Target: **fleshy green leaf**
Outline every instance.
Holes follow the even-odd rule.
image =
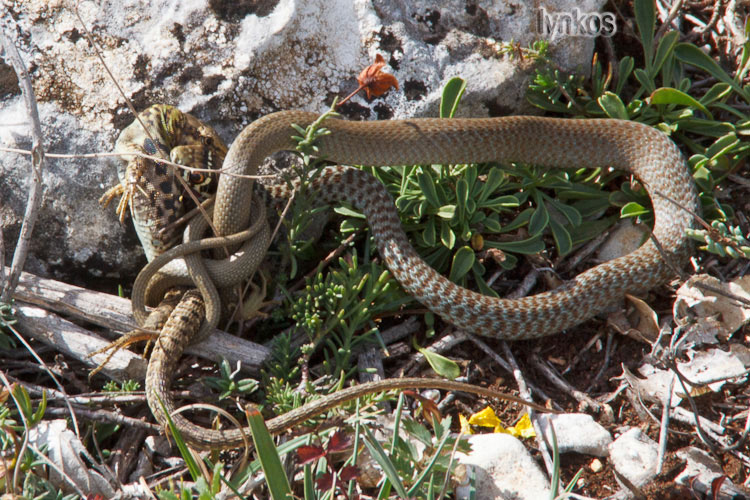
[[[730,133],[718,139],[706,150],[705,155],[711,159],[709,160],[715,160],[733,149],[740,142],[734,133]]]
[[[466,88],[466,81],[459,77],[453,77],[444,86],[441,98],[440,109],[440,118],[452,118],[456,111],[461,98]]]
[[[417,180],[420,188],[428,203],[435,208],[439,208],[441,205],[435,186],[435,181],[429,172],[422,172],[417,175]]]
[[[571,206],[556,200],[551,200],[550,202],[556,210],[560,212],[570,223],[571,225],[576,226],[580,225],[582,221],[582,217],[579,211],[575,208]]]
[[[628,78],[632,72],[634,67],[634,60],[632,56],[627,56],[622,58],[619,64],[618,69],[618,80],[617,85],[615,89],[615,94],[620,94]]]
[[[534,236],[541,234],[547,226],[549,222],[549,213],[544,203],[539,203],[532,216],[529,222],[529,233]]]
[[[637,202],[630,202],[621,208],[621,217],[633,217],[642,215],[648,213],[648,210]]]
[[[462,178],[457,181],[456,186],[456,197],[457,201],[456,206],[457,207],[459,216],[463,218],[468,213],[473,212],[468,208],[469,185],[466,179]]]
[[[422,354],[423,354],[430,365],[437,374],[447,379],[454,380],[460,375],[461,370],[457,363],[433,351],[418,346],[415,340],[414,347]]]
[[[644,88],[646,92],[650,93],[655,90],[654,82],[653,81],[646,71],[641,68],[636,68],[633,73],[635,77],[641,85]]]
[[[481,193],[478,200],[480,203],[490,198],[495,191],[505,180],[505,176],[503,172],[496,167],[491,168],[483,185]]]
[[[678,39],[680,34],[678,31],[670,31],[663,36],[659,42],[652,71],[654,75],[661,69],[668,56],[671,54]]]
[[[514,220],[509,223],[502,226],[501,231],[504,232],[508,232],[514,230],[523,226],[527,224],[535,211],[536,210],[530,207],[523,210]]]
[[[635,0],[634,5],[635,17],[643,48],[647,71],[651,73],[653,58],[653,47],[655,20],[655,9],[654,0]]]
[[[677,58],[683,62],[697,67],[707,72],[722,82],[728,84],[746,101],[750,102],[750,95],[732,78],[725,72],[717,62],[695,45],[688,43],[680,43],[675,47],[674,52]]]
[[[475,260],[475,253],[469,246],[463,246],[456,251],[454,255],[449,277],[450,281],[457,282],[466,275],[473,265]]]
[[[435,220],[434,218],[429,218],[427,222],[426,226],[422,234],[424,241],[426,245],[431,247],[435,245],[436,241],[436,237]]]
[[[442,221],[441,226],[441,241],[446,248],[451,249],[455,247],[456,237],[454,231],[451,229],[450,224],[446,221]]]
[[[484,247],[497,248],[509,252],[524,254],[534,254],[543,251],[545,247],[543,242],[541,236],[535,236],[521,241],[501,242],[485,240]]]
[[[572,249],[572,239],[570,234],[563,225],[562,225],[554,219],[550,219],[550,226],[557,248],[561,256],[567,255]]]
[[[448,220],[452,219],[456,212],[456,205],[451,204],[449,205],[444,205],[439,208],[436,215],[443,219],[448,219]]]
[[[614,93],[607,91],[598,100],[598,102],[606,114],[611,118],[626,120],[630,118],[629,117],[625,106],[619,97]]]
[[[699,109],[703,112],[712,119],[711,113],[701,103],[690,96],[676,89],[668,87],[663,87],[656,90],[651,94],[650,99],[652,104],[676,104]]]
[[[482,208],[494,209],[518,207],[520,203],[519,202],[517,197],[513,195],[504,195],[484,201],[481,205]]]
[[[489,216],[482,223],[487,231],[491,233],[497,233],[502,230],[502,226],[496,217]],[[497,214],[492,214],[495,215]]]

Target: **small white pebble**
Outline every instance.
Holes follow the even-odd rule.
[[[593,459],[590,465],[590,469],[595,473],[596,473],[600,472],[603,468],[603,466],[602,462],[598,459]]]

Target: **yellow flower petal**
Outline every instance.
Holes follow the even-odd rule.
[[[531,438],[536,436],[533,426],[527,413],[516,423],[516,425],[508,429],[511,434],[517,437],[527,438]]]
[[[467,434],[465,435],[473,434],[473,430],[472,430],[468,420],[463,414],[459,414],[460,430],[461,434]]]
[[[489,406],[479,412],[472,415],[468,420],[469,424],[486,427],[495,427],[502,424],[495,414],[493,409]]]

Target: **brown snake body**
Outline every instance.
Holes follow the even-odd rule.
[[[559,289],[512,301],[487,297],[455,285],[425,264],[406,239],[389,193],[376,179],[360,170],[343,167],[330,167],[313,182],[326,201],[347,201],[364,212],[385,264],[407,292],[449,322],[463,329],[493,338],[526,339],[551,334],[584,321],[622,299],[625,293],[645,290],[665,281],[672,273],[670,266],[681,267],[691,250],[685,234],[700,206],[687,165],[677,148],[665,134],[639,123],[614,120],[568,120],[532,117],[507,117],[480,119],[421,119],[394,121],[355,122],[328,118],[323,125],[332,132],[318,141],[319,155],[338,164],[399,165],[443,163],[518,162],[570,168],[609,167],[632,173],[648,190],[654,207],[655,222],[651,240],[633,253],[590,268]],[[229,150],[224,165],[225,172],[253,175],[264,158],[278,151],[294,149],[292,123],[305,127],[318,118],[316,114],[291,110],[262,117],[244,129]],[[147,376],[147,394],[152,411],[164,423],[160,399],[169,413],[175,408],[169,392],[170,375],[186,344],[195,340],[202,317],[202,303],[196,294],[178,314],[174,323],[167,323],[153,353]],[[231,235],[246,228],[250,219],[252,180],[221,175],[214,210],[214,224],[221,235]],[[201,448],[221,448],[241,445],[241,431],[214,431],[199,427],[178,416],[179,428],[187,441]],[[341,391],[297,410],[300,418],[283,415],[268,422],[272,432],[280,432],[339,403]],[[400,386],[398,378],[373,387],[368,384],[352,388],[349,397]],[[444,387],[444,381],[423,380],[407,387]],[[229,265],[216,269],[223,277],[240,274]],[[207,309],[218,307],[213,298],[204,297]]]
[[[651,240],[633,253],[588,269],[560,289],[516,300],[490,298],[455,285],[428,266],[412,248],[402,229],[390,195],[375,178],[354,169],[329,169],[315,183],[325,201],[347,201],[364,212],[386,265],[405,290],[448,322],[484,336],[507,339],[533,338],[551,334],[586,320],[624,297],[625,292],[641,291],[655,286],[674,274],[668,266],[680,267],[689,254],[690,245],[685,234],[700,206],[687,165],[673,142],[664,133],[640,123],[615,120],[572,120],[517,116],[481,119],[423,119],[365,122],[328,119],[323,125],[332,132],[318,141],[319,156],[335,163],[381,166],[443,163],[518,162],[571,168],[610,167],[632,173],[650,193],[656,218],[652,235],[661,247],[661,252]],[[229,150],[223,168],[230,173],[253,174],[261,162],[272,153],[296,146],[290,137],[291,123],[305,127],[319,116],[313,113],[289,111],[265,116],[244,129]],[[232,234],[248,226],[252,180],[222,175],[219,181],[213,221],[220,234]]]

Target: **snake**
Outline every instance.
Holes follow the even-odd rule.
[[[490,338],[510,340],[539,338],[570,328],[620,302],[627,293],[643,292],[670,279],[692,254],[686,232],[701,209],[688,166],[676,145],[661,131],[640,123],[613,119],[567,119],[525,116],[489,118],[415,119],[357,122],[328,117],[323,123],[328,132],[316,141],[317,155],[340,166],[326,167],[310,186],[327,203],[346,202],[364,213],[384,263],[406,292],[453,326]],[[590,268],[554,290],[518,299],[503,299],[482,295],[451,282],[425,263],[406,238],[390,193],[376,178],[365,171],[345,165],[387,166],[494,162],[509,163],[518,162],[546,167],[619,169],[632,175],[644,186],[651,199],[655,219],[650,239],[635,251]],[[253,180],[242,176],[254,175],[262,161],[275,152],[295,149],[295,126],[306,127],[320,118],[318,114],[301,111],[281,111],[262,117],[243,129],[226,153],[213,207],[213,225],[218,235],[228,237],[246,229],[252,218]],[[150,408],[160,422],[165,422],[164,409],[169,413],[176,407],[169,391],[171,374],[184,347],[207,333],[199,327],[204,317],[220,307],[215,298],[190,293],[166,323],[150,360],[146,386]],[[239,446],[243,441],[243,430],[211,430],[196,426],[179,415],[174,420],[186,440],[203,449]],[[241,274],[230,261],[214,265],[211,277],[205,267],[199,273],[205,281],[233,282]],[[303,420],[328,409],[333,393],[300,408]],[[285,414],[268,421],[269,428],[278,433],[299,421]],[[412,387],[438,387],[435,380],[417,379]],[[358,395],[368,393],[368,383],[353,387]],[[263,245],[244,250],[263,255]],[[476,386],[462,388],[472,393]]]

